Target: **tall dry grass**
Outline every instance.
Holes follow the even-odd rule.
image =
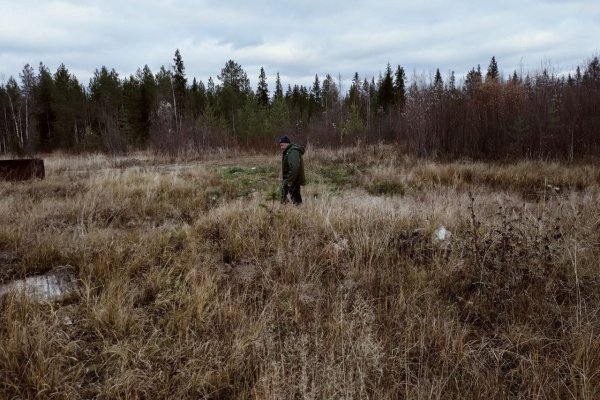
[[[0,306],[0,398],[97,398],[101,399],[216,398],[368,398],[411,399],[516,398],[597,399],[600,395],[600,217],[598,167],[531,163],[504,166],[466,163],[438,164],[406,159],[385,148],[310,151],[305,159],[312,184],[304,189],[305,204],[297,209],[272,202],[266,184],[249,193],[247,185],[262,184],[279,165],[275,154],[174,161],[141,155],[134,160],[105,158],[49,159],[46,181],[0,184],[0,252],[7,254],[0,270],[1,282],[48,271],[61,264],[74,266],[81,284],[79,292],[57,303],[37,303],[21,296],[4,296]],[[433,235],[441,224],[453,233],[450,240],[440,243]],[[264,167],[259,177],[249,167]]]

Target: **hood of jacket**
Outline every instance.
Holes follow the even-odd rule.
[[[290,151],[291,150],[295,150],[299,152],[302,156],[305,152],[305,148],[299,145],[292,143],[284,150],[284,155]]]

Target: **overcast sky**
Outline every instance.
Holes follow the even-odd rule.
[[[216,77],[227,60],[232,59],[243,66],[255,88],[260,67],[264,67],[272,91],[276,72],[280,72],[283,83],[311,84],[316,73],[322,79],[328,73],[348,82],[356,71],[363,78],[377,77],[389,61],[393,69],[400,63],[411,77],[415,73],[429,77],[439,67],[445,79],[453,69],[459,77],[478,64],[485,70],[494,55],[504,76],[516,71],[535,71],[549,65],[556,73],[573,70],[598,54],[600,49],[600,0],[500,0],[496,1],[434,0],[393,1],[387,0],[255,1],[131,0],[0,0],[0,79],[18,75],[27,62],[36,68],[40,60],[54,72],[61,62],[86,86],[95,69],[105,65],[125,77],[147,64],[155,74],[162,64],[170,67],[175,49],[180,48],[189,81],[193,76],[206,82],[209,76]]]

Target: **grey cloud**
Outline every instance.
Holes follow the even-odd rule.
[[[356,70],[363,77],[377,76],[387,63],[403,65],[407,71],[419,71],[426,74],[438,67],[443,72],[454,70],[459,75],[480,63],[484,69],[492,56],[496,56],[501,68],[508,73],[519,67],[536,68],[548,58],[567,71],[598,51],[600,4],[594,0],[561,1],[547,0],[506,0],[500,5],[484,2],[435,0],[426,2],[373,0],[368,4],[355,0],[318,2],[256,0],[252,2],[231,0],[211,1],[174,0],[166,1],[82,1],[0,0],[0,5],[4,11],[0,16],[0,73],[17,76],[25,63],[36,65],[41,60],[54,69],[62,62],[85,83],[96,68],[102,65],[113,67],[124,77],[147,63],[155,73],[161,65],[171,65],[175,48],[181,49],[188,75],[206,81],[210,75],[214,80],[227,59],[233,59],[242,65],[255,86],[260,67],[264,66],[272,86],[276,72],[281,72],[283,82],[310,84],[317,73],[321,78],[327,73],[349,80]]]

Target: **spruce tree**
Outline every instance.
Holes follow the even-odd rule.
[[[363,114],[367,119],[367,125],[369,122],[369,117],[371,104],[370,87],[368,80],[365,77],[362,84],[362,88],[361,90],[363,94]]]
[[[214,107],[216,105],[217,97],[217,92],[216,87],[214,83],[212,76],[208,78],[206,91],[207,95],[207,98],[208,104]]]
[[[133,75],[122,81],[123,89],[123,105],[121,111],[121,132],[127,139],[128,143],[139,144],[140,131],[142,130],[142,123],[140,115],[141,109],[141,81],[139,78],[142,72],[138,69],[135,76]]]
[[[436,70],[435,78],[434,76],[434,78],[433,87],[436,92],[439,92],[443,90],[443,80],[438,67]]]
[[[392,70],[389,62],[386,68],[385,74],[382,78],[378,90],[378,100],[379,106],[383,107],[384,111],[388,111],[394,102],[394,88],[392,74]]]
[[[256,96],[258,104],[263,107],[267,107],[269,104],[269,96],[268,85],[266,81],[267,80],[265,72],[263,67],[261,67],[257,89]]]
[[[494,56],[493,56],[488,67],[487,73],[486,76],[486,81],[498,81],[499,77],[499,72],[497,63]]]
[[[283,97],[283,91],[281,82],[279,72],[277,72],[275,88],[274,96],[273,97],[273,101],[284,98]]]
[[[465,80],[464,88],[465,92],[471,95],[473,94],[475,89],[482,83],[482,76],[479,64],[476,71],[473,67],[467,74]]]
[[[575,77],[575,81],[578,85],[579,84],[582,82],[582,75],[581,71],[580,66],[577,66],[576,71]]]
[[[189,101],[193,119],[196,120],[203,112],[205,108],[206,104],[206,91],[203,82],[201,81],[198,82],[194,76],[189,93]]]
[[[519,83],[519,79],[517,73],[517,72],[518,71],[514,70],[511,80],[511,81],[513,84],[517,84]]]
[[[600,84],[600,61],[598,57],[594,57],[594,58],[588,65],[584,73],[583,77],[584,83],[591,84]]]
[[[448,88],[450,92],[455,92],[456,90],[456,82],[455,71],[451,71],[450,77],[449,80]]]
[[[351,85],[348,96],[348,103],[353,106],[357,107],[360,101],[360,97],[361,83],[360,78],[358,74],[358,72],[355,72]]]
[[[52,104],[52,98],[54,90],[54,81],[52,76],[47,67],[40,62],[38,70],[37,85],[35,92],[35,96],[36,102],[34,112],[34,117],[38,130],[38,148],[43,151],[52,151],[50,143],[53,133],[54,116]]]
[[[311,90],[311,97],[317,109],[320,109],[322,106],[322,95],[320,83],[318,75],[316,73],[315,78]]]
[[[401,109],[403,108],[406,100],[405,93],[405,83],[406,77],[404,69],[399,64],[395,73],[394,88],[394,101],[399,107]]]
[[[369,95],[371,112],[375,113],[379,110],[377,86],[374,78],[373,76],[369,85],[369,92],[368,90]]]
[[[150,137],[150,129],[155,108],[157,105],[157,83],[153,74],[148,65],[145,65],[140,74],[139,81],[140,79],[140,119],[141,125],[139,133],[139,140],[141,145],[147,144]]]
[[[300,96],[299,101],[300,99],[300,107],[301,115],[304,115],[305,110],[309,110],[309,115],[311,109],[309,92],[306,86],[302,85],[301,84],[299,92]]]
[[[58,68],[54,76],[55,90],[53,94],[52,108],[55,118],[53,130],[54,134],[51,144],[53,148],[71,148],[78,143],[83,132],[84,120],[85,95],[76,78],[70,74],[65,65],[61,64]]]

